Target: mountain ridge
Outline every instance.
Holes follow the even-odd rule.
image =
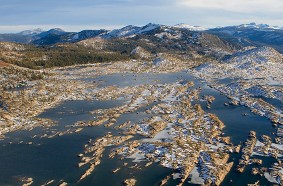
[[[283,54],[283,29],[265,24],[258,24],[254,23],[244,24],[234,26],[220,27],[210,29],[206,29],[198,26],[191,26],[183,23],[172,26],[170,26],[159,24],[150,23],[143,26],[128,25],[119,29],[109,30],[104,29],[94,30],[83,30],[79,32],[68,32],[58,28],[51,29],[47,31],[44,31],[40,29],[28,30],[15,34],[0,34],[0,41],[4,41],[22,43],[40,45],[52,45],[60,43],[74,43],[91,38],[99,37],[103,39],[110,39],[131,38],[129,37],[139,38],[135,36],[150,35],[155,37],[159,37],[160,40],[164,39],[168,41],[168,39],[172,40],[180,40],[180,33],[188,32],[196,33],[195,36],[205,33],[216,36],[228,44],[241,48],[251,46],[256,47],[265,46],[269,46],[274,48]],[[213,43],[207,43],[204,45],[213,45]],[[184,42],[187,39],[183,36]],[[207,41],[203,40],[203,44]]]
[[[207,30],[208,33],[216,35],[221,38],[229,41],[237,43],[245,47],[246,46],[269,46],[274,48],[280,52],[283,53],[283,29],[278,27],[270,26],[266,24],[259,24],[252,23],[248,24],[244,24],[236,26],[231,26],[215,28]]]

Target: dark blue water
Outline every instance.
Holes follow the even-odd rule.
[[[73,124],[78,121],[82,120],[86,121],[92,119],[93,117],[89,112],[96,109],[103,108],[109,108],[118,106],[123,104],[123,101],[94,101],[90,102],[86,101],[69,101],[60,105],[56,108],[50,109],[39,116],[41,117],[50,118],[58,122],[58,125],[49,129],[41,128],[37,128],[31,131],[21,131],[10,133],[7,137],[7,139],[1,142],[0,151],[6,153],[0,153],[0,169],[6,171],[1,171],[0,181],[1,185],[15,185],[20,184],[13,178],[24,176],[37,178],[35,180],[35,185],[39,185],[50,180],[61,180],[62,178],[74,183],[78,180],[81,173],[77,167],[78,160],[77,155],[83,151],[83,144],[87,144],[89,139],[95,139],[104,135],[108,132],[104,127],[95,127],[85,128],[81,133],[77,133],[51,138],[32,138],[33,135],[48,133],[53,130],[60,131],[64,131],[68,129],[64,127]],[[26,144],[30,141],[34,143],[31,145]],[[12,145],[8,143],[12,141]]]
[[[223,121],[226,126],[223,131],[226,135],[231,137],[231,143],[238,144],[245,141],[249,133],[249,131],[254,130],[256,131],[259,137],[264,134],[269,135],[276,131],[272,126],[271,122],[267,118],[251,113],[249,107],[239,106],[235,106],[231,105],[225,106],[224,103],[228,103],[230,100],[226,97],[222,95],[217,91],[207,86],[203,86],[202,90],[201,95],[211,95],[215,97],[215,101],[211,105],[211,109],[206,109],[206,103],[202,103],[202,108],[206,111],[217,115],[221,121]],[[247,117],[243,115],[248,114]]]
[[[83,151],[83,146],[87,143],[89,139],[95,139],[103,136],[108,132],[118,135],[121,130],[114,130],[113,127],[127,121],[137,122],[151,116],[144,112],[149,106],[138,110],[132,113],[125,113],[118,118],[116,124],[108,129],[102,126],[84,128],[80,133],[67,134],[63,136],[57,136],[53,138],[40,138],[40,135],[45,133],[49,134],[53,131],[66,131],[69,125],[81,120],[87,121],[92,120],[95,115],[89,114],[92,110],[116,107],[124,104],[124,100],[114,100],[110,101],[69,101],[62,104],[55,108],[49,109],[38,117],[53,119],[58,122],[56,126],[49,128],[37,128],[31,131],[20,131],[8,134],[7,139],[0,142],[0,168],[1,172],[0,177],[0,185],[21,185],[17,178],[24,176],[34,178],[34,185],[39,185],[47,182],[51,180],[55,180],[54,185],[57,185],[62,179],[72,185],[88,185],[103,186],[122,185],[123,180],[127,178],[136,177],[138,186],[147,185],[158,185],[161,180],[174,171],[154,164],[147,168],[140,169],[129,169],[128,167],[135,164],[129,159],[120,160],[119,156],[112,159],[108,159],[108,154],[112,147],[106,148],[105,152],[100,165],[96,167],[94,173],[81,182],[77,182],[86,169],[76,167],[79,162],[77,155]],[[230,136],[233,143],[237,145],[245,141],[250,130],[255,130],[258,136],[265,134],[269,135],[276,131],[272,126],[270,121],[265,118],[255,115],[250,112],[249,108],[241,106],[224,106],[224,103],[229,101],[225,96],[221,95],[216,91],[204,85],[200,80],[196,79],[184,72],[180,73],[162,74],[117,74],[99,77],[94,80],[100,83],[100,87],[114,85],[121,87],[145,84],[171,83],[181,80],[193,80],[195,83],[195,87],[202,87],[201,95],[212,95],[217,99],[211,104],[211,109],[206,109],[206,102],[200,102],[204,110],[215,114],[224,122],[226,126],[223,131],[226,136]],[[230,185],[230,180],[233,180],[233,185],[243,185],[254,182],[260,178],[263,184],[269,184],[264,178],[252,177],[250,173],[252,166],[248,166],[246,171],[242,174],[231,171],[224,181],[223,185]],[[233,154],[230,159],[237,162],[241,154]],[[270,158],[264,158],[264,163],[269,166],[274,160]],[[176,185],[179,181],[170,179],[168,185]],[[114,175],[111,170],[121,167],[121,170]],[[127,166],[122,166],[125,162],[130,164]],[[244,112],[249,114],[243,117]],[[31,141],[32,145],[26,144]],[[143,166],[146,162],[139,164]],[[31,138],[36,134],[36,138]],[[185,185],[191,185],[186,182]]]
[[[205,111],[215,114],[219,117],[220,120],[224,122],[226,126],[223,130],[226,136],[231,136],[231,142],[235,145],[242,144],[247,138],[251,130],[256,131],[258,139],[262,135],[266,135],[271,136],[274,140],[276,130],[277,129],[273,128],[271,122],[267,118],[251,113],[249,108],[242,106],[235,106],[231,105],[225,106],[224,103],[228,103],[229,99],[222,95],[217,91],[213,89],[203,85],[202,95],[213,95],[216,99],[211,105],[211,109],[206,109],[206,103],[202,103],[202,106]],[[232,154],[228,162],[234,161],[234,165],[231,172],[226,176],[222,184],[224,186],[229,185],[233,185],[238,186],[250,184],[260,180],[260,185],[271,185],[264,177],[256,176],[251,176],[251,171],[253,167],[258,167],[255,165],[248,165],[243,173],[239,173],[235,171],[237,163],[241,157],[242,153],[237,154]],[[270,167],[275,162],[276,162],[274,158],[262,157],[256,157],[263,160],[263,165],[261,166]],[[249,114],[245,117],[244,114]]]
[[[282,110],[283,109],[283,105],[281,101],[277,99],[264,97],[262,96],[255,96],[256,98],[260,98],[266,102],[272,105],[276,108],[280,110]]]

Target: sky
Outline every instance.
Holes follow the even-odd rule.
[[[127,25],[134,25],[141,26],[150,23],[155,23],[167,25],[173,25],[181,23],[208,28],[220,26],[236,25],[253,22],[266,24],[283,27],[283,0],[0,0],[0,33],[10,33],[30,29],[41,28],[45,30],[52,28],[61,28],[67,31],[79,31],[85,29],[101,29],[99,28],[109,29],[120,28]]]

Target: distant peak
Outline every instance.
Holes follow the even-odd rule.
[[[147,27],[154,28],[152,27],[157,28],[162,26],[164,25],[153,23],[149,23],[144,26],[142,27],[145,28]]]
[[[247,24],[242,24],[238,26],[243,27],[247,27],[262,28],[267,28],[270,26],[267,24],[257,24],[254,22]]]
[[[44,31],[40,28],[36,28],[38,29],[33,29],[32,31],[38,32],[42,32]]]
[[[242,24],[237,27],[244,28],[248,28],[263,29],[282,29],[276,26],[271,26],[267,24],[258,24],[254,22],[247,24]]]
[[[153,23],[149,23],[144,26],[160,26],[160,24]]]
[[[148,24],[142,27],[140,31],[140,33],[147,32],[153,30],[157,28],[160,28],[162,26],[160,24],[148,23]]]
[[[193,31],[203,31],[207,29],[200,26],[193,26],[183,23],[181,23],[179,24],[172,26],[176,28],[180,28],[187,29]]]
[[[18,34],[25,35],[36,35],[41,33],[44,32],[42,29],[38,28],[37,29],[27,30],[21,32]]]
[[[61,32],[65,32],[63,29],[59,28],[53,28],[48,31],[56,31]]]
[[[128,25],[120,29],[114,29],[117,30],[122,30],[135,29],[140,27],[132,25]]]

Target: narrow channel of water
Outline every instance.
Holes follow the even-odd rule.
[[[250,131],[252,130],[257,133],[257,138],[260,138],[261,135],[267,135],[273,138],[275,137],[274,133],[276,132],[276,129],[272,127],[271,121],[264,117],[251,113],[249,107],[239,106],[235,106],[231,105],[225,106],[224,103],[228,103],[229,99],[221,94],[217,91],[207,86],[203,86],[203,91],[202,89],[201,95],[213,95],[216,99],[212,104],[210,109],[206,109],[206,103],[202,103],[202,106],[205,111],[215,114],[224,122],[226,126],[223,130],[225,136],[231,136],[231,142],[235,145],[241,144],[242,145],[247,138]],[[222,185],[240,185],[238,186],[254,183],[259,180],[261,185],[271,185],[264,177],[256,176],[251,176],[251,169],[258,166],[254,165],[249,165],[242,174],[235,171],[237,165],[241,157],[242,153],[237,154],[232,154],[229,161],[234,161],[234,165],[231,172],[227,175]],[[257,157],[263,160],[263,166],[270,167],[275,162],[275,158],[265,157]]]

